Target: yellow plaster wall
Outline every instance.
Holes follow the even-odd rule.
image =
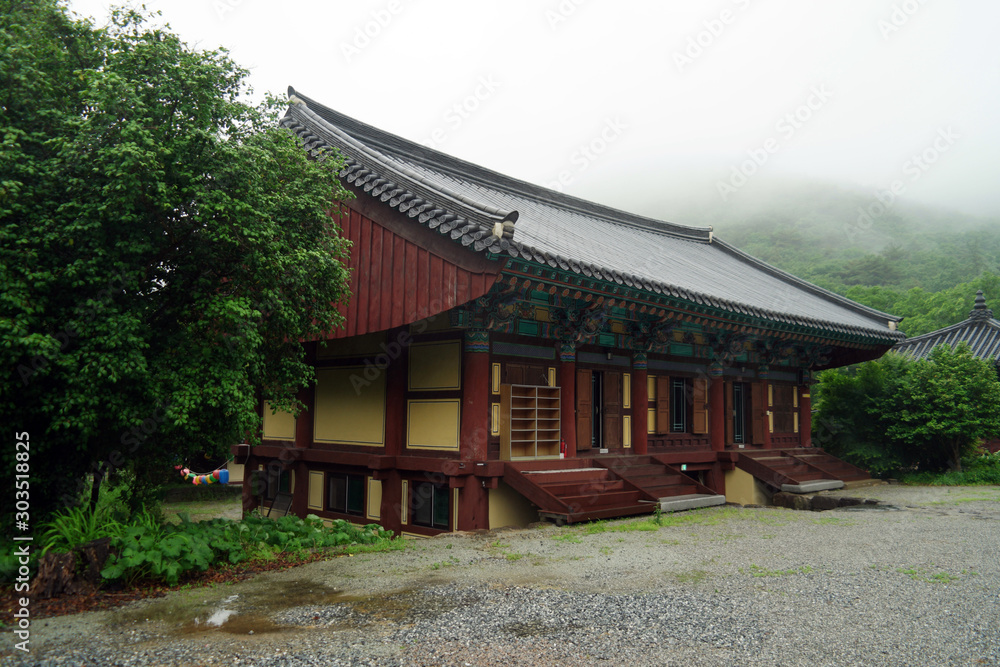
[[[265,401],[263,411],[263,438],[277,440],[294,440],[295,428],[295,418],[291,413],[282,411],[274,413],[269,403]]]
[[[229,473],[229,484],[240,484],[244,481],[245,469],[245,464],[237,464],[231,461],[227,466]]]
[[[745,505],[753,504],[760,505],[770,505],[771,499],[764,485],[746,471],[737,468],[725,473],[725,486],[727,502]]]
[[[317,368],[317,381],[315,393],[314,439],[319,442],[374,446],[382,446],[384,442],[385,396],[385,373],[379,373],[374,379],[368,380],[364,375],[365,369],[361,367]]]
[[[439,450],[459,450],[460,410],[460,399],[446,399],[432,400],[414,399],[407,402],[407,446],[411,448]]]
[[[409,349],[409,390],[455,390],[461,388],[461,341],[440,341],[429,343],[413,343]]]
[[[489,489],[488,501],[489,505],[489,528],[494,529],[506,526],[517,526],[522,527],[539,520],[537,509],[525,498],[508,485],[501,481],[496,489]]]
[[[367,519],[380,520],[381,516],[382,486],[382,482],[371,477],[368,477],[368,496]]]
[[[321,471],[310,471],[308,483],[308,496],[307,505],[309,509],[320,510],[324,510],[324,473]]]

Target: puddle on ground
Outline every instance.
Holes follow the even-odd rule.
[[[214,589],[194,590],[153,603],[143,608],[125,611],[117,617],[122,624],[162,622],[177,635],[193,635],[219,632],[244,636],[283,632],[296,632],[321,627],[327,630],[346,630],[384,621],[396,623],[412,623],[424,619],[432,619],[455,608],[475,603],[480,598],[475,595],[456,595],[453,591],[443,594],[427,589],[404,589],[387,594],[369,595],[348,595],[336,589],[308,580],[285,582],[271,581],[258,586],[241,586],[239,594],[223,597]]]

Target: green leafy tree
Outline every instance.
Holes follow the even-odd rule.
[[[892,421],[885,410],[901,388],[914,363],[911,359],[890,352],[878,359],[855,367],[825,371],[820,374],[820,382],[814,389],[817,405],[817,415],[813,422],[814,443],[830,452],[866,469],[876,476],[889,475],[909,464],[908,451],[899,443],[886,437]]]
[[[831,452],[882,476],[908,469],[940,471],[946,468],[960,470],[962,457],[974,452],[977,443],[1000,434],[1000,384],[994,364],[974,357],[966,344],[956,347],[938,346],[926,359],[915,361],[891,351],[879,359],[847,369],[837,369],[822,373],[816,389],[818,415],[814,422],[814,442]]]
[[[0,349],[3,371],[0,412],[9,431],[29,432],[33,523],[79,494],[79,481],[86,472],[128,471],[137,488],[198,450],[218,453],[259,430],[255,408],[261,396],[286,409],[296,409],[295,393],[312,378],[300,344],[340,324],[335,305],[345,296],[344,242],[328,212],[334,200],[347,194],[336,178],[342,164],[336,156],[310,156],[277,123],[278,101],[256,106],[246,102],[245,72],[222,51],[192,49],[154,19],[130,10],[116,10],[108,27],[99,29],[74,17],[56,0],[0,0]],[[13,468],[14,447],[3,447],[6,470]]]
[[[918,462],[932,468],[940,468],[946,465],[953,470],[961,470],[961,457],[973,453],[978,442],[1000,434],[1000,386],[995,365],[988,361],[976,358],[966,343],[954,348],[942,344],[932,350],[927,358],[914,363],[901,388],[886,407],[886,416],[889,420],[888,437],[909,447]]]

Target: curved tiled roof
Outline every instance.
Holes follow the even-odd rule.
[[[889,327],[900,319],[867,307],[799,279],[746,254],[716,238],[711,228],[687,227],[628,213],[514,179],[425,147],[344,116],[288,88],[292,104],[281,123],[300,137],[309,151],[333,146],[347,159],[342,178],[397,210],[474,250],[521,258],[589,277],[771,321],[866,337],[887,344],[904,336]]]
[[[943,344],[954,346],[962,342],[968,343],[975,357],[994,360],[1000,367],[1000,321],[994,319],[992,310],[988,309],[981,289],[977,294],[974,307],[969,318],[961,322],[930,333],[908,339],[897,344],[892,350],[918,358],[925,358],[937,346]]]

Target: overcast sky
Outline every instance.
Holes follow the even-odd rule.
[[[896,201],[927,203],[977,215],[1000,216],[997,160],[1000,153],[1000,3],[983,0],[837,0],[606,1],[598,0],[382,0],[371,2],[296,0],[146,0],[188,43],[204,49],[226,46],[239,64],[250,69],[253,88],[282,94],[288,85],[356,119],[497,171],[599,202],[690,225],[712,225],[691,212],[706,204],[739,207],[776,180],[803,179],[860,188],[872,194],[894,188]],[[71,0],[70,9],[105,23],[107,0]]]

